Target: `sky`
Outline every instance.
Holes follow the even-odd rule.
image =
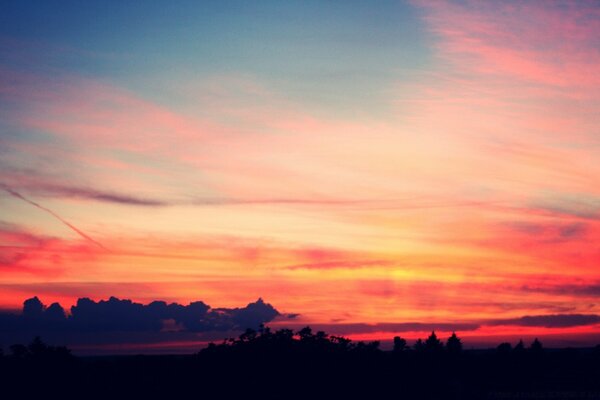
[[[82,296],[98,301],[113,296],[143,304],[158,300],[186,304],[198,300],[227,310],[266,302],[278,310],[272,326],[314,326],[357,339],[416,338],[433,329],[446,333],[456,330],[468,346],[538,336],[555,345],[590,345],[600,343],[600,30],[600,5],[594,1],[489,1],[298,1],[48,2],[8,0],[0,3],[0,310],[20,310],[24,300],[37,295],[46,306],[57,301],[68,311]]]

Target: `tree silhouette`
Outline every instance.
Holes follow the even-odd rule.
[[[307,326],[298,331],[297,334],[300,338],[300,340],[308,340],[312,338],[313,337],[312,330],[309,326]]]
[[[497,346],[497,352],[502,355],[509,355],[512,350],[512,346],[511,344],[507,342],[504,342]]]
[[[414,350],[418,352],[420,352],[424,350],[425,346],[423,341],[420,337],[415,343],[413,346]]]
[[[248,328],[244,333],[239,336],[239,339],[242,341],[251,341],[255,339],[257,335],[257,332],[254,330],[250,328]]]
[[[31,355],[35,357],[40,357],[44,355],[49,349],[47,345],[43,342],[39,336],[36,336],[33,340],[27,347],[28,350]]]
[[[367,343],[361,341],[356,344],[356,345],[354,349],[356,352],[366,352],[364,353],[379,351],[380,342],[378,341],[367,342]]]
[[[539,338],[535,338],[530,347],[530,349],[531,353],[536,354],[540,354],[543,352],[543,348],[542,343],[537,339]]]
[[[27,346],[26,346],[22,344],[14,344],[9,347],[11,354],[14,358],[23,358],[28,355],[28,351]]]
[[[459,339],[454,331],[451,336],[447,339],[446,346],[446,348],[448,352],[453,354],[457,354],[461,352],[463,347],[460,337]]]
[[[513,352],[516,354],[522,354],[525,352],[525,348],[522,338],[513,349]]]
[[[351,346],[351,340],[347,338],[340,336],[330,336],[330,341],[338,348],[343,352],[347,351]]]
[[[39,360],[43,359],[52,360],[67,360],[72,358],[70,350],[63,346],[50,346],[43,342],[40,337],[35,337],[31,343],[26,346],[22,344],[15,344],[10,346],[11,354],[13,358]]]
[[[407,342],[404,338],[397,336],[396,335],[393,339],[393,346],[394,344],[393,350],[394,352],[399,353],[405,351],[407,348]]]
[[[281,329],[277,331],[276,331],[274,335],[274,339],[279,342],[288,342],[292,340],[294,336],[294,332],[290,329]]]
[[[443,349],[443,345],[442,341],[438,338],[434,331],[432,331],[431,335],[426,339],[425,344],[425,350],[433,352],[437,352]]]

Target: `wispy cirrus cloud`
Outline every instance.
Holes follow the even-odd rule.
[[[595,71],[600,59],[600,53],[597,49],[597,33],[600,26],[600,11],[594,2],[576,2],[568,4],[553,2],[543,4],[529,3],[481,3],[473,2],[441,1],[437,2],[415,2],[426,10],[425,17],[431,29],[440,39],[438,46],[441,55],[451,60],[461,60],[461,66],[479,74],[506,75],[526,81],[559,87],[568,87],[571,91],[574,86],[586,88],[600,83]]]
[[[60,198],[88,200],[111,203],[126,205],[155,207],[160,206],[166,206],[170,204],[168,201],[136,197],[127,193],[119,193],[104,191],[87,187],[36,182],[36,183],[21,184],[17,183],[18,187],[36,195],[47,197],[56,197]],[[8,188],[7,184],[2,186]],[[14,188],[16,186],[10,185]]]
[[[579,193],[557,194],[550,194],[545,198],[537,200],[533,206],[551,213],[560,215],[571,216],[577,218],[593,220],[600,220],[600,196],[593,194]]]
[[[300,270],[304,269],[309,270],[342,269],[356,269],[361,268],[384,267],[393,266],[394,262],[390,260],[365,259],[349,260],[344,260],[328,259],[323,261],[316,261],[307,263],[290,265],[285,268],[292,270]]]
[[[559,296],[569,296],[593,298],[600,295],[600,281],[596,281],[592,280],[591,282],[567,283],[553,283],[539,284],[537,285],[530,283],[523,285],[520,289],[527,292],[542,293],[547,293]]]
[[[56,179],[32,170],[10,174],[10,167],[4,171],[4,180],[10,184],[0,184],[32,195],[53,198],[85,200],[132,206],[151,207],[186,206],[242,206],[246,205],[328,207],[341,207],[354,209],[375,210],[395,210],[444,209],[465,208],[481,206],[493,206],[503,203],[499,201],[450,200],[416,196],[404,198],[366,198],[351,197],[347,198],[315,197],[217,197],[201,197],[180,193],[178,198],[158,198],[137,196],[127,191],[118,192],[86,186],[63,183]]]

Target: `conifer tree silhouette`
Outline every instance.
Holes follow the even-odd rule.
[[[447,339],[446,346],[446,348],[448,352],[453,354],[457,354],[461,352],[463,347],[461,339],[457,337],[456,333],[454,331],[451,336]]]
[[[530,347],[530,349],[531,353],[536,354],[540,354],[543,352],[543,348],[542,343],[537,339],[539,338],[535,338]]]
[[[513,352],[516,354],[523,354],[525,350],[525,348],[522,338],[513,349]]]
[[[439,351],[443,349],[443,345],[442,341],[438,338],[434,331],[432,331],[431,335],[426,339],[425,344],[425,349],[428,351],[435,352]]]

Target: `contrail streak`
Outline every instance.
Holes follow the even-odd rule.
[[[14,197],[19,199],[44,211],[48,213],[71,229],[83,238],[88,241],[105,250],[107,250],[103,245],[92,238],[70,223],[57,214],[53,211],[25,197],[20,194],[4,184],[0,184],[1,188]]]

